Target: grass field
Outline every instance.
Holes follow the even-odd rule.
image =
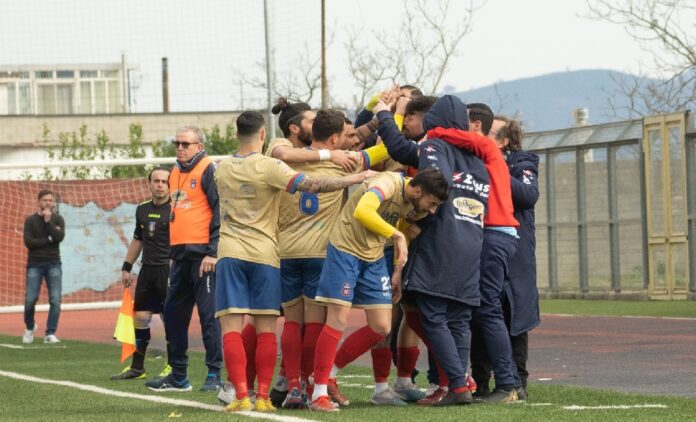
[[[118,357],[120,350],[117,346],[70,341],[64,341],[58,347],[45,345],[38,342],[27,347],[8,348],[21,346],[21,338],[0,336],[0,371],[9,372],[52,380],[70,381],[83,385],[91,385],[119,392],[136,393],[138,397],[120,398],[94,392],[82,391],[67,386],[41,384],[36,382],[13,379],[0,372],[0,420],[62,421],[93,420],[107,421],[140,420],[171,420],[184,421],[233,420],[252,419],[243,415],[231,415],[220,413],[214,393],[202,393],[195,390],[203,380],[205,372],[202,353],[191,353],[190,377],[194,386],[194,392],[157,394],[146,389],[141,381],[111,382],[108,377],[119,370]],[[276,420],[290,421],[295,418],[311,420],[392,421],[459,421],[464,419],[513,421],[540,420],[554,421],[561,420],[692,420],[696,414],[696,400],[661,396],[648,396],[587,389],[534,384],[529,389],[531,400],[525,404],[497,405],[475,405],[462,407],[438,409],[409,406],[405,408],[384,407],[378,408],[369,403],[371,381],[371,370],[359,367],[349,367],[338,377],[353,404],[336,414],[323,414],[295,411],[278,411]],[[199,409],[176,404],[156,403],[143,400],[141,396],[170,398],[207,404],[211,409]],[[569,406],[647,405],[666,406],[659,408],[568,409]],[[163,366],[163,359],[147,358],[146,367],[155,374]]]
[[[692,301],[619,301],[597,300],[581,300],[545,299],[540,301],[541,312],[549,314],[568,314],[584,316],[592,315],[601,316],[643,316],[666,317],[683,317],[696,318],[696,302]]]

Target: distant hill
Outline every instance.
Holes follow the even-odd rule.
[[[496,112],[521,118],[527,131],[543,131],[571,127],[573,123],[572,110],[576,108],[588,108],[589,124],[597,124],[619,120],[623,120],[623,116],[616,117],[609,106],[607,98],[617,91],[616,78],[633,77],[624,73],[608,70],[581,70],[556,73],[504,82],[467,91],[453,93],[466,102],[482,102],[488,104]],[[621,105],[625,105],[627,101],[618,95],[613,99]]]

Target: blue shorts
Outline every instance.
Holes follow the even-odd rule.
[[[394,245],[385,247],[384,252],[384,257],[387,268],[388,275],[390,276],[393,274],[394,270]]]
[[[324,258],[300,258],[296,259],[281,259],[280,274],[281,272],[281,295],[282,305],[287,307],[295,304],[303,297],[308,300],[313,301],[315,297],[324,261]]]
[[[353,255],[341,251],[329,244],[316,295],[316,302],[332,303],[359,308],[384,308],[391,309],[392,301],[391,284],[385,261],[383,257],[373,262],[364,261]]]
[[[280,315],[281,293],[280,270],[269,265],[250,262],[234,258],[222,258],[216,264],[216,289],[215,293],[216,311],[215,316],[219,317],[227,314]]]

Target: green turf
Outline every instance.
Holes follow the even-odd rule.
[[[363,387],[343,387],[344,392],[351,398],[352,404],[337,414],[323,414],[295,411],[279,411],[277,415],[287,415],[316,420],[385,421],[458,421],[470,419],[474,421],[591,420],[603,421],[626,420],[690,420],[696,413],[696,400],[676,397],[650,396],[578,388],[533,384],[529,389],[532,399],[526,404],[502,405],[478,405],[439,409],[410,406],[406,408],[378,408],[368,403],[371,389]],[[65,387],[40,384],[0,377],[0,420],[62,421],[97,420],[101,422],[158,420],[177,421],[250,420],[245,417],[165,404],[159,404],[128,398],[115,398]],[[117,346],[69,341],[64,341],[59,348],[36,343],[27,349],[9,349],[0,347],[0,370],[56,380],[65,380],[146,395],[156,395],[145,388],[142,381],[109,382],[108,377],[119,370]],[[215,394],[196,392],[205,375],[202,353],[191,353],[190,375],[195,389],[190,393],[168,393],[160,395],[212,404],[216,404]],[[562,408],[567,405],[586,405],[647,404],[667,404],[667,409],[600,410],[570,411]],[[367,378],[339,378],[340,383],[371,384],[369,369],[350,366],[341,375],[367,375]],[[162,365],[162,359],[147,359],[146,367],[158,372]],[[0,343],[19,345],[21,341],[18,337],[0,336]],[[551,405],[534,406],[543,402]]]
[[[541,313],[560,314],[585,315],[628,316],[684,317],[689,317],[696,318],[696,302],[692,301],[619,301],[597,300],[583,300],[545,299],[540,301]]]

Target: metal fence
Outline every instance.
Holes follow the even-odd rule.
[[[539,177],[540,199],[536,206],[537,262],[537,288],[551,296],[586,297],[636,294],[642,297],[665,296],[660,287],[665,284],[668,298],[683,298],[696,291],[695,245],[696,217],[696,130],[686,114],[675,115],[683,125],[666,127],[681,127],[680,132],[665,130],[666,139],[644,139],[647,132],[644,119],[526,134],[524,148],[540,155]],[[646,164],[653,168],[671,164],[674,169],[666,168],[668,181],[673,189],[667,191],[675,198],[685,199],[681,208],[675,199],[665,198],[666,209],[675,222],[683,217],[688,243],[671,245],[668,237],[665,256],[661,255],[648,222],[648,214],[655,220],[664,219],[665,208],[654,204],[660,200],[658,188],[646,186]],[[651,145],[659,151],[666,147],[671,160],[666,165],[659,154],[644,154],[644,148]],[[686,197],[681,196],[679,175],[683,175]],[[687,285],[689,273],[693,275]]]

